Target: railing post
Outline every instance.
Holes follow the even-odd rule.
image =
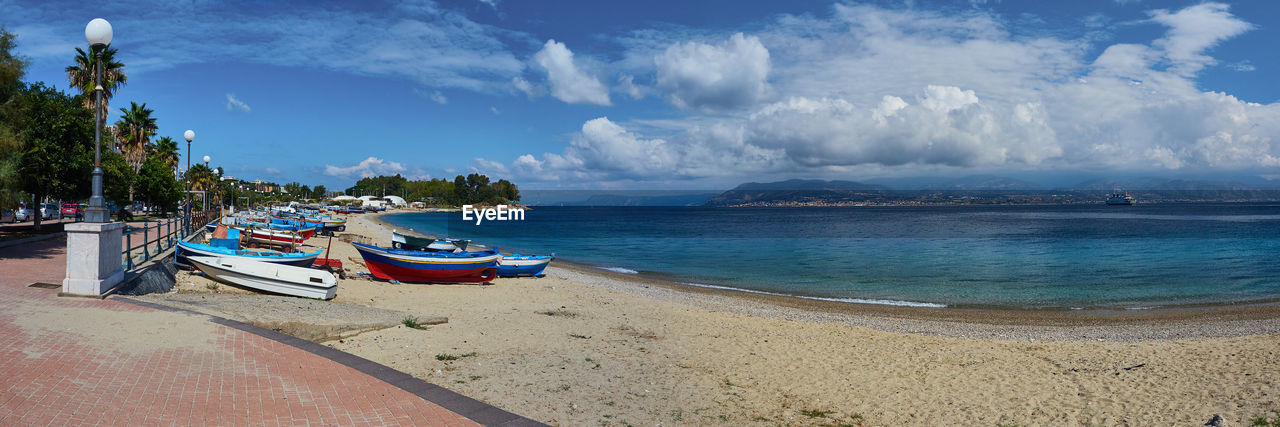
[[[131,231],[129,226],[126,225],[124,233],[126,239],[125,252],[125,270],[128,271],[133,269],[133,261],[131,252],[132,248],[131,239]]]
[[[144,218],[142,230],[143,228],[144,239],[142,245],[144,260],[145,261],[150,259],[150,253],[147,247],[149,239],[148,238],[148,227],[147,222]]]

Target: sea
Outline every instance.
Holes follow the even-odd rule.
[[[1050,206],[986,206],[755,208],[723,207],[536,207],[525,212],[523,220],[464,222],[461,213],[406,213],[382,217],[395,227],[430,235],[469,239],[486,246],[497,246],[503,253],[555,254],[557,259],[626,274],[644,275],[690,285],[833,301],[925,307],[973,307],[1039,309],[1118,309],[1133,310],[1207,304],[1234,304],[1280,300],[1280,204],[1140,204],[1136,206],[1074,205]]]

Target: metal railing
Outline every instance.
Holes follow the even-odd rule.
[[[141,219],[141,227],[127,222],[123,233],[124,241],[124,248],[122,252],[124,270],[129,271],[159,255],[175,245],[177,241],[182,240],[197,232],[206,224],[221,217],[219,210],[192,213],[190,218],[180,214],[173,217],[156,219],[147,218]]]

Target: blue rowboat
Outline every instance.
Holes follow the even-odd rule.
[[[496,249],[484,251],[460,252],[430,252],[385,248],[352,242],[372,275],[385,280],[397,280],[403,282],[446,283],[489,283],[497,274],[498,261],[501,256]]]
[[[539,276],[546,267],[554,258],[555,253],[551,255],[530,255],[524,256],[517,254],[503,256],[498,268],[498,277]]]
[[[175,252],[175,265],[185,268],[194,268],[187,258],[191,256],[203,256],[250,260],[304,267],[310,267],[323,251],[287,253],[272,251],[258,251],[244,250],[178,241]]]

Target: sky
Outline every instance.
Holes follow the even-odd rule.
[[[47,82],[69,91],[65,72],[91,18],[107,18],[129,80],[112,101],[113,110],[134,101],[155,109],[160,135],[179,140],[187,128],[196,131],[190,154],[239,178],[346,188],[363,176],[398,173],[410,178],[447,178],[475,171],[510,180],[527,189],[723,189],[743,182],[806,178],[861,180],[921,176],[1105,177],[1123,173],[1168,177],[1247,176],[1280,180],[1280,56],[1273,53],[1280,36],[1280,2],[1259,0],[1232,2],[1105,0],[1066,2],[1014,1],[653,1],[493,0],[322,2],[300,1],[145,1],[81,2],[0,0],[0,24],[18,35],[18,52],[31,60],[26,80]]]

